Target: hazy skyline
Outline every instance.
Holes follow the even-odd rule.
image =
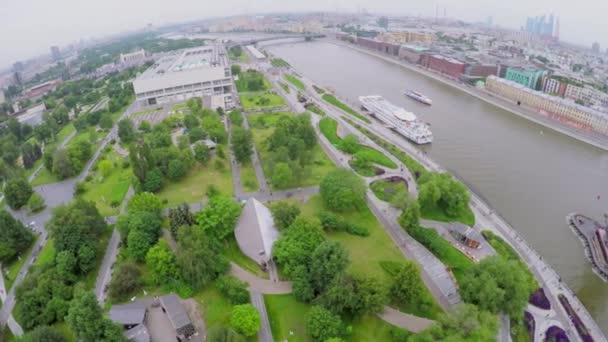
[[[560,17],[560,36],[562,40],[590,46],[593,41],[600,42],[603,52],[608,46],[608,26],[603,23],[605,14],[608,10],[608,1],[586,0],[559,2],[552,0],[512,0],[508,2],[500,0],[446,0],[429,2],[394,0],[309,0],[304,2],[291,0],[258,0],[254,1],[240,0],[229,0],[208,4],[203,1],[187,0],[162,1],[156,0],[116,0],[94,1],[62,0],[49,1],[35,0],[9,1],[0,1],[0,43],[3,48],[0,58],[0,68],[4,68],[18,60],[23,60],[42,53],[48,53],[51,45],[65,45],[78,40],[104,36],[144,27],[148,23],[155,25],[199,19],[215,16],[224,16],[249,13],[275,12],[355,10],[364,8],[371,12],[381,12],[393,14],[434,16],[436,4],[440,9],[440,16],[446,10],[448,16],[469,21],[484,21],[487,16],[492,16],[495,24],[515,28],[525,25],[526,17],[552,13]]]

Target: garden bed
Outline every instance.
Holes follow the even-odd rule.
[[[524,319],[523,323],[528,333],[529,341],[534,341],[535,325],[535,320],[532,314],[531,315],[528,311],[524,311]]]
[[[548,310],[552,309],[551,308],[551,304],[544,292],[544,288],[539,288],[530,296],[529,301],[529,303],[541,309]]]
[[[285,74],[285,79],[288,81],[298,89],[301,90],[305,90],[305,86],[303,82],[297,77],[293,75],[289,74]]]
[[[395,195],[401,192],[408,192],[408,186],[406,180],[401,177],[395,176],[375,181],[369,186],[378,199],[387,202],[391,202]]]
[[[574,309],[571,305],[568,300],[563,294],[558,294],[558,298],[560,302],[566,311],[570,319],[574,325],[579,335],[584,342],[593,342],[594,340],[588,331],[586,327]]]
[[[550,342],[570,342],[570,341],[567,335],[563,329],[557,326],[550,326],[545,333],[545,341]]]
[[[371,123],[371,122],[368,118],[357,112],[353,109],[339,100],[334,96],[330,94],[326,94],[322,95],[323,99],[337,108],[367,123]]]

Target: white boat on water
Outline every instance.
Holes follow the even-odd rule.
[[[418,101],[429,105],[432,105],[432,100],[426,96],[422,94],[412,90],[406,90],[405,93],[405,95]]]
[[[359,100],[363,108],[368,111],[370,115],[375,117],[387,126],[417,144],[426,144],[433,142],[433,135],[429,128],[429,125],[419,120],[416,115],[400,107],[396,106],[389,102],[381,96],[377,95],[360,96]]]

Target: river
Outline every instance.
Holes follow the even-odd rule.
[[[415,113],[423,120],[430,123],[434,136],[433,144],[423,148],[433,159],[465,181],[473,190],[487,200],[556,270],[582,301],[604,332],[608,334],[608,286],[594,274],[584,256],[582,245],[566,225],[564,216],[575,211],[600,219],[608,209],[608,153],[486,103],[451,87],[389,62],[351,49],[326,42],[308,42],[267,46],[268,50],[287,61],[297,70],[324,87],[349,100],[351,105],[357,107],[356,100],[359,95],[382,95],[390,101]],[[433,99],[433,106],[427,106],[405,97],[402,92],[406,89],[417,90]]]

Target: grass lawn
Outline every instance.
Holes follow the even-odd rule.
[[[407,233],[423,245],[450,269],[454,275],[458,283],[460,283],[464,280],[466,271],[473,267],[476,264],[437,233],[434,229],[421,227],[411,229],[407,229]]]
[[[421,217],[425,219],[446,222],[453,222],[455,221],[460,222],[471,227],[475,225],[475,218],[474,214],[471,209],[467,206],[465,209],[460,211],[458,215],[454,217],[446,215],[442,209],[438,207],[427,208],[426,206],[421,206]]]
[[[264,299],[274,340],[277,341],[287,341],[291,342],[302,341],[312,341],[312,339],[308,334],[306,327],[306,318],[311,306],[298,301],[290,294],[284,295],[264,295]]]
[[[285,102],[283,98],[278,94],[266,93],[260,93],[258,94],[243,94],[239,95],[241,103],[245,109],[254,109],[270,107],[274,107],[285,106]]]
[[[319,94],[321,94],[319,95],[325,94],[325,90],[324,89],[319,87],[315,85],[312,85],[314,90]]]
[[[364,155],[366,159],[373,163],[393,169],[397,169],[397,165],[389,158],[381,152],[375,149],[365,145],[359,144],[354,154],[357,153]],[[337,134],[337,122],[329,117],[324,117],[319,123],[319,127],[324,136],[335,146],[339,149],[343,151],[342,140]]]
[[[294,115],[289,113],[273,113],[271,114],[262,114],[248,115],[247,118],[249,121],[255,146],[260,156],[265,176],[270,178],[272,167],[270,164],[270,153],[266,148],[266,139],[271,135],[274,130],[274,126],[281,116],[286,115]],[[322,148],[317,144],[312,150],[312,162],[308,167],[302,178],[286,185],[285,189],[318,185],[325,175],[335,169],[335,165],[326,155]],[[276,190],[275,186],[270,183],[271,189]]]
[[[384,261],[403,262],[404,257],[384,228],[376,219],[372,212],[367,208],[349,213],[336,213],[351,223],[368,228],[370,235],[366,237],[352,235],[342,232],[327,233],[329,239],[340,242],[348,251],[351,263],[349,269],[352,273],[376,276],[388,284],[390,277],[380,266],[380,262]],[[428,290],[424,284],[421,286],[426,290],[416,303],[398,303],[399,309],[405,312],[420,316],[434,319],[441,311]],[[311,217],[325,210],[320,195],[314,195],[307,203],[300,206],[302,215]],[[424,301],[432,304],[425,307],[417,304]]]
[[[35,187],[36,186],[58,182],[60,181],[59,177],[58,177],[50,172],[45,166],[41,170],[33,180],[30,184]]]
[[[113,163],[114,167],[109,175],[105,178],[94,171],[89,172],[93,179],[86,183],[86,191],[81,197],[86,200],[94,201],[102,216],[113,216],[119,214],[120,206],[130,186],[132,178],[132,172],[130,167],[126,169],[122,167],[123,158],[111,148],[111,152],[104,152],[97,162],[103,157]]]
[[[332,95],[330,94],[325,94],[321,96],[323,97],[322,98],[329,103],[345,112],[367,123],[371,123],[371,121],[367,118],[354,110],[350,107],[342,102]]]
[[[407,186],[403,181],[395,182],[391,182],[387,180],[379,180],[372,183],[370,187],[374,194],[381,200],[386,202],[390,202],[395,195],[400,192],[407,192],[408,190]]]
[[[173,107],[172,105],[172,110],[175,111],[186,109],[190,109],[189,108],[186,102],[183,103],[174,105]]]
[[[271,60],[271,64],[276,67],[288,67],[289,65],[286,61],[280,58],[274,58]]]
[[[307,341],[312,341],[312,339],[308,334],[306,327],[306,318],[311,306],[297,301],[293,296],[289,295],[264,295],[264,298],[273,336],[276,341],[302,342]],[[344,323],[352,326],[352,333],[345,337],[346,341],[392,341],[390,331],[397,328],[383,321],[374,315],[366,315],[351,322]]]
[[[246,192],[254,192],[258,190],[259,186],[254,167],[250,161],[248,163],[240,165],[240,174],[242,182],[243,190]]]
[[[297,88],[300,90],[305,90],[305,86],[303,82],[297,77],[293,75],[289,74],[285,74],[285,79],[295,86]]]
[[[38,257],[34,263],[35,266],[39,266],[51,263],[54,259],[55,251],[53,240],[49,238],[40,252]]]
[[[4,274],[5,285],[6,289],[10,289],[14,281],[22,267],[27,258],[31,252],[39,237],[39,235],[36,235],[29,248],[22,253],[21,255],[8,265],[7,270],[8,268],[8,274]]]
[[[285,92],[289,94],[291,91],[288,85],[283,82],[279,82],[281,81],[278,82],[281,87]]]
[[[306,107],[307,110],[321,116],[325,116],[326,114],[323,110],[318,107],[319,106],[313,105],[311,104]]]
[[[264,77],[262,73],[255,71],[243,71],[238,75],[238,79],[235,82],[238,92],[253,92],[266,91],[272,89],[270,82]],[[250,87],[250,82],[255,80],[261,80],[261,87],[254,88]]]
[[[232,175],[230,169],[230,163],[226,160],[222,160],[214,156],[208,163],[206,167],[200,164],[195,164],[184,178],[177,182],[167,183],[157,195],[162,200],[167,200],[164,207],[174,207],[183,203],[192,203],[201,201],[206,198],[206,192],[209,186],[213,185],[224,195],[229,196],[233,196],[233,188]],[[216,169],[216,160],[220,160],[222,164],[222,170]]]
[[[261,270],[259,265],[248,257],[244,255],[238,246],[234,236],[231,235],[223,244],[224,244],[223,254],[231,261],[235,262],[239,266],[257,276],[265,279],[269,279],[269,274]]]

